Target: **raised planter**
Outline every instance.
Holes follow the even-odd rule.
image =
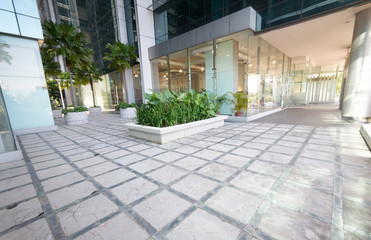
[[[87,111],[83,111],[85,112],[68,112],[68,113],[64,115],[66,125],[77,125],[84,124],[88,123],[88,116]]]
[[[56,118],[61,118],[62,116],[62,109],[61,108],[59,109],[54,109],[52,110],[53,114],[53,117]]]
[[[208,119],[198,121],[179,125],[175,126],[161,128],[139,125],[135,123],[128,123],[124,125],[129,129],[129,135],[138,138],[162,144],[195,134],[224,125],[224,121],[228,116],[215,116],[215,117]]]
[[[120,117],[125,119],[130,118],[135,118],[136,116],[136,108],[134,107],[130,107],[128,108],[124,108],[126,109],[120,108]]]
[[[102,111],[101,107],[93,107],[89,108],[89,114],[92,115],[98,115],[102,113]]]

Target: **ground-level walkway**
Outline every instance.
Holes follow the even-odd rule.
[[[246,124],[227,123],[221,127],[168,144],[160,145],[131,138],[123,125],[125,121],[113,113],[90,118],[89,124],[78,126],[66,126],[59,120],[59,131],[19,136],[25,160],[0,165],[0,239],[176,239],[223,239],[371,239],[371,155],[359,133],[359,125],[341,122],[336,116],[329,122],[319,120],[321,114],[326,114],[326,105],[299,108],[304,115],[292,114],[299,109],[288,109],[274,115]],[[307,120],[312,117],[318,121],[314,124]],[[333,105],[327,109],[333,111]]]

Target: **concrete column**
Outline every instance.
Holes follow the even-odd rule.
[[[151,93],[149,90],[153,88],[152,79],[151,63],[149,59],[148,48],[155,45],[154,19],[152,10],[146,8],[152,4],[152,0],[145,0],[137,1],[139,0],[134,0],[136,17],[137,32],[138,38],[138,48],[140,60],[141,80],[142,84],[143,98],[144,101],[144,93]]]
[[[345,86],[342,113],[343,118],[349,118],[362,119],[371,117],[371,43],[371,7],[356,14],[356,17],[350,56],[348,76]]]

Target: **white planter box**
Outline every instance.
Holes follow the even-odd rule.
[[[66,126],[67,125],[75,125],[84,124],[88,123],[88,115],[87,111],[83,111],[85,112],[68,112],[68,113],[64,115],[65,119]]]
[[[135,123],[128,123],[124,125],[129,129],[129,135],[138,138],[162,144],[195,134],[224,125],[224,121],[228,116],[217,116],[212,118],[198,121],[179,125],[175,126],[161,128],[146,126],[139,125]]]
[[[120,114],[121,118],[135,118],[136,116],[136,108],[134,107],[130,107],[132,108],[128,108],[124,109],[120,108]]]
[[[102,113],[102,111],[101,107],[93,107],[89,108],[89,114],[92,115],[98,115]]]
[[[55,109],[57,110],[52,110],[53,114],[53,117],[56,118],[61,118],[62,116],[62,109]]]

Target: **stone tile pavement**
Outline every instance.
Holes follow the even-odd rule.
[[[25,160],[0,165],[0,239],[177,239],[229,239],[371,239],[371,155],[359,133],[356,125],[317,126],[255,122],[243,124],[227,123],[222,127],[166,144],[160,145],[131,138],[123,125],[125,121],[112,113],[90,118],[90,124],[78,126],[66,126],[59,121],[59,131],[19,136]]]

